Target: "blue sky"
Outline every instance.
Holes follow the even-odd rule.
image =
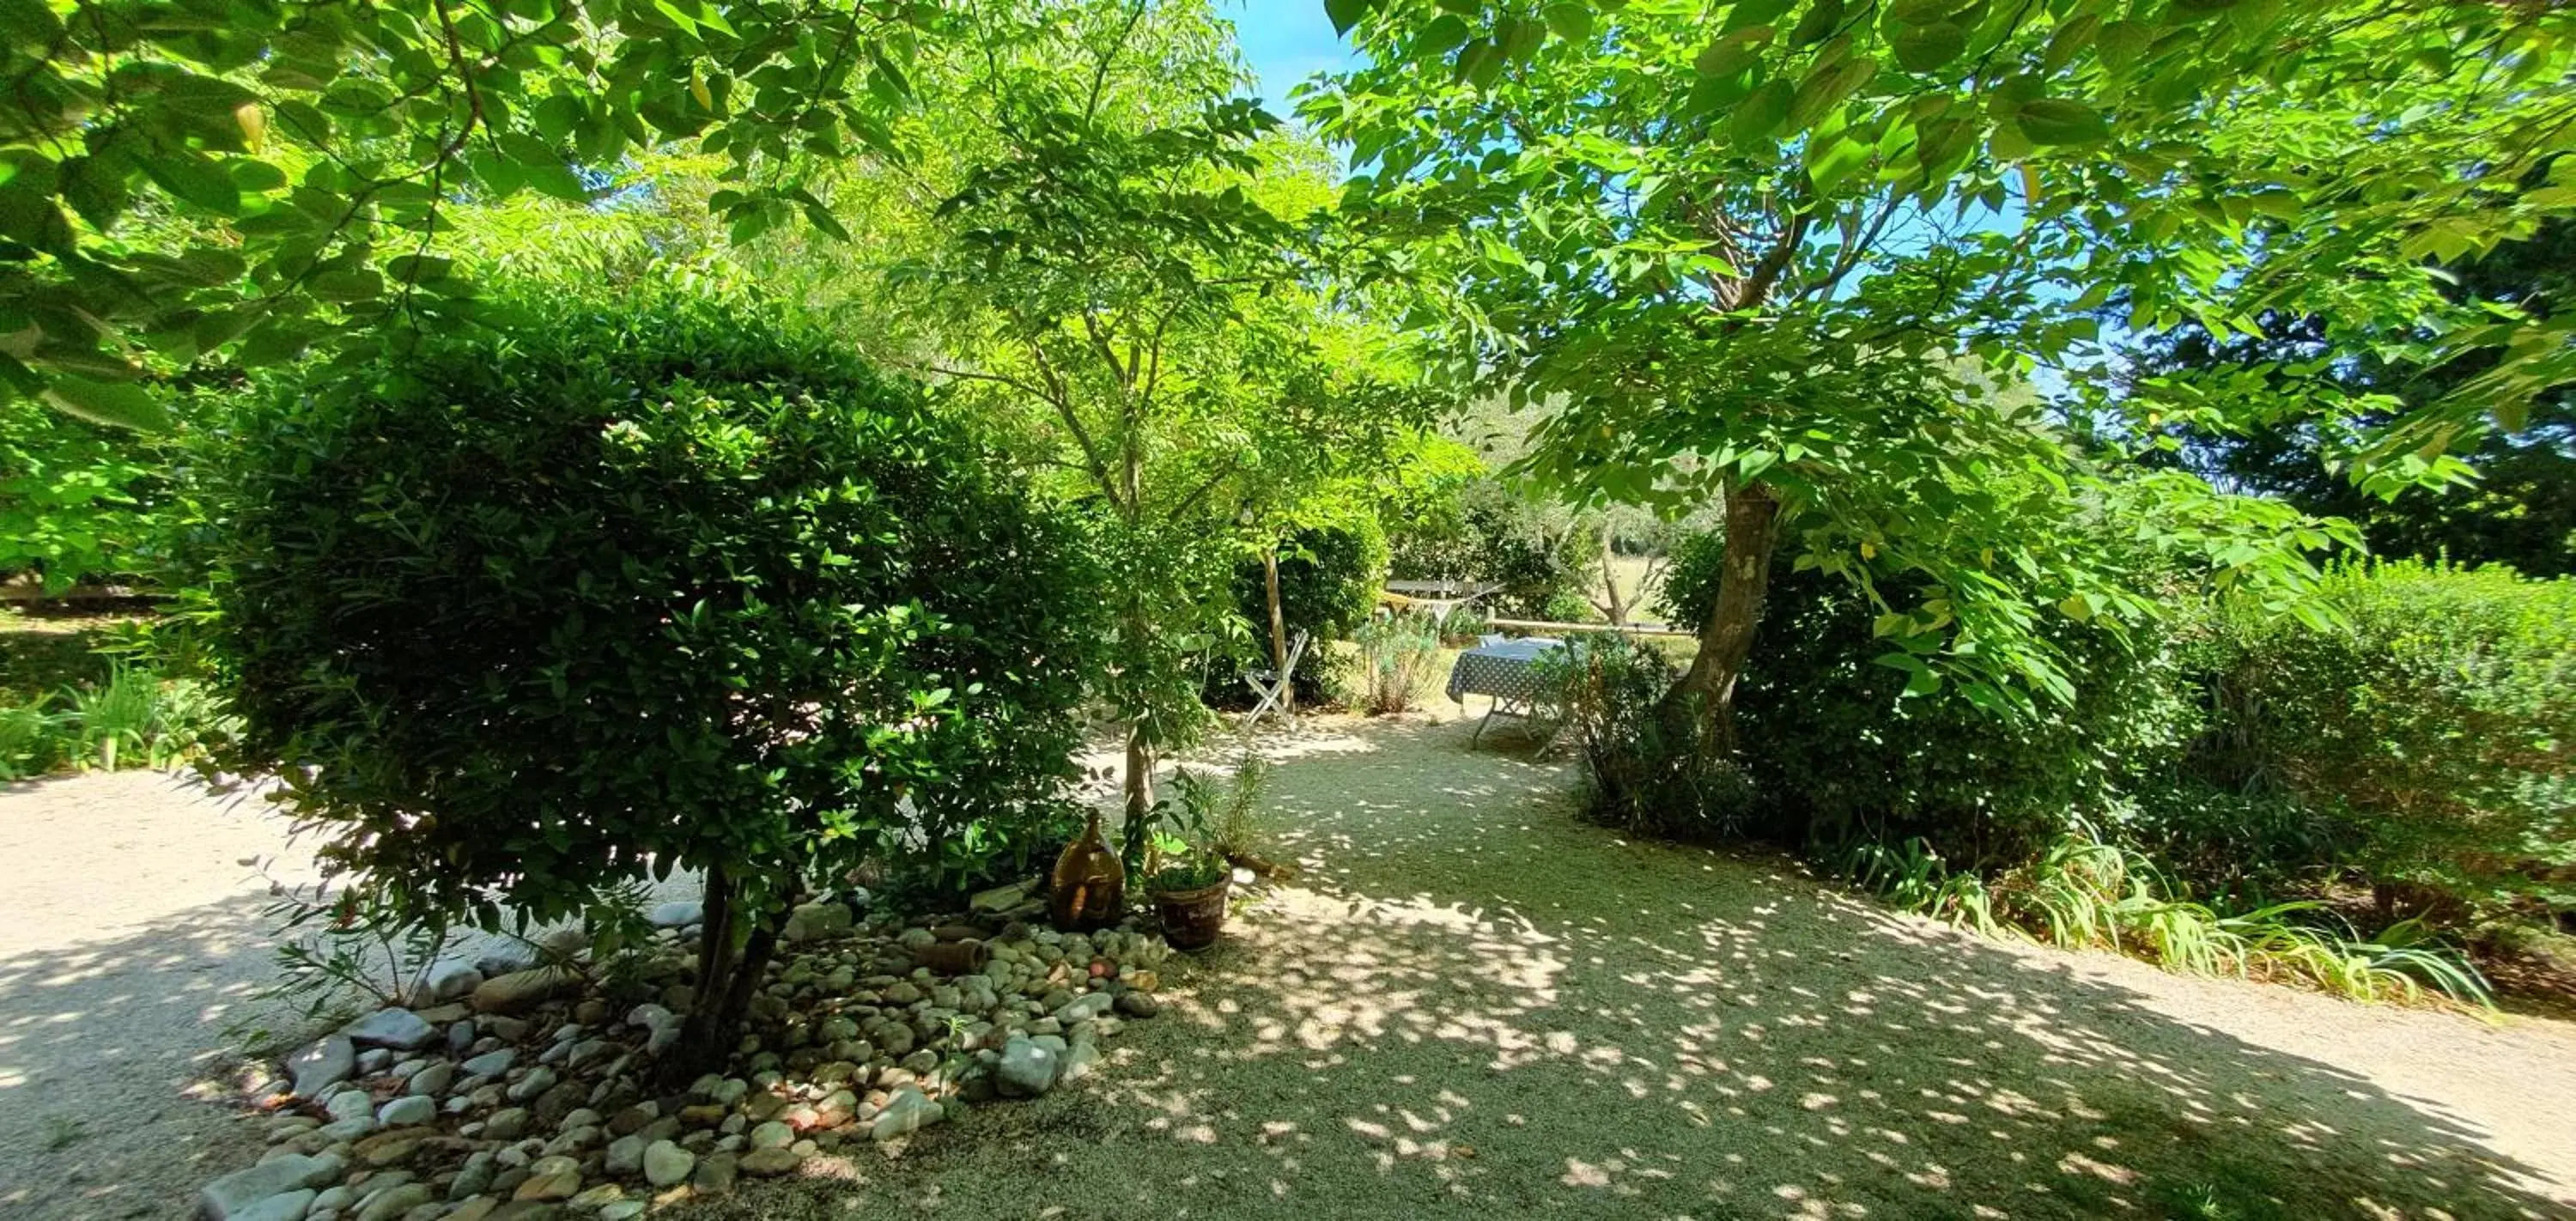
[[[1283,118],[1291,117],[1288,90],[1317,71],[1341,68],[1351,61],[1349,49],[1337,35],[1325,13],[1322,0],[1219,0],[1216,11],[1236,24],[1241,51],[1260,79],[1260,92],[1271,111]]]

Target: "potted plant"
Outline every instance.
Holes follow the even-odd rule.
[[[1210,850],[1166,837],[1156,845],[1158,861],[1145,886],[1153,901],[1167,942],[1175,949],[1194,952],[1216,941],[1226,916],[1232,869],[1223,857]]]

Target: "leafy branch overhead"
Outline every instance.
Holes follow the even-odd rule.
[[[892,152],[888,113],[910,93],[904,62],[938,19],[937,6],[900,0],[716,3],[705,0],[439,0],[385,4],[331,0],[0,0],[0,240],[0,393],[33,396],[100,421],[149,428],[162,416],[147,380],[209,358],[259,366],[350,334],[387,335],[466,310],[467,287],[436,246],[455,206],[533,191],[575,202],[598,198],[627,154],[683,138],[727,160],[737,184],[720,206],[740,239],[799,216],[829,217],[794,171],[799,159]]]
[[[1308,114],[1353,144],[1356,198],[1416,208],[1429,227],[1468,223],[1460,237],[1539,298],[1637,286],[1683,295],[1719,310],[1831,303],[1870,259],[1993,237],[1967,272],[2038,292],[2064,310],[1973,333],[1989,361],[2006,351],[2083,373],[2091,328],[2070,315],[2110,307],[2130,331],[2198,323],[2221,335],[2249,332],[2261,311],[2423,314],[2432,327],[2419,358],[2436,363],[2488,348],[2506,359],[2391,435],[2377,458],[2459,442],[2489,422],[2513,431],[2532,394],[2574,372],[2564,322],[2449,308],[2429,267],[2482,255],[2576,205],[2563,158],[2576,105],[2560,87],[2576,16],[2554,6],[2227,0],[1771,0],[1516,4],[1341,0],[1327,9],[1374,60],[1342,86],[1308,95]],[[1492,206],[1506,195],[1527,206],[1519,220]]]

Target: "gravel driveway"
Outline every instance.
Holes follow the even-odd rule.
[[[1505,741],[1467,750],[1467,724],[1310,718],[1299,736],[1273,739],[1275,820],[1309,875],[1236,920],[1231,940],[1176,978],[1163,1018],[1130,1026],[1101,1082],[929,1131],[892,1161],[876,1152],[677,1214],[685,1220],[913,1215],[969,1218],[1876,1217],[2169,1215],[2215,1203],[2221,1216],[2570,1216],[2576,1201],[2576,1031],[2560,1023],[2366,1007],[2276,987],[2175,977],[2121,958],[2000,945],[1889,914],[1808,879],[1793,865],[1630,841],[1571,819],[1569,765],[1524,759]],[[241,860],[282,850],[274,822],[163,777],[130,772],[11,787],[0,798],[0,868],[0,1217],[182,1216],[199,1181],[256,1157],[256,1139],[186,1088],[223,1072],[226,1034],[271,966],[258,917],[265,887]]]

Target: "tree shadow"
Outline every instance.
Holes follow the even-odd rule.
[[[0,1218],[192,1217],[199,1184],[256,1160],[263,1136],[253,1125],[237,1123],[240,1063],[234,1049],[268,1008],[260,994],[275,970],[265,893],[252,889],[235,899],[175,911],[121,937],[0,956]]]
[[[1297,1216],[2244,1217],[2546,1217],[2571,1215],[2567,1183],[2495,1151],[2477,1126],[2337,1066],[2276,1051],[2147,1010],[2130,990],[2076,974],[2065,955],[2025,954],[1888,913],[1800,875],[1791,864],[1628,840],[1571,818],[1568,765],[1466,745],[1469,725],[1387,721],[1267,738],[1281,841],[1309,872],[1235,921],[1228,939],[1182,975],[1161,1019],[1128,1026],[1100,1083],[976,1113],[899,1153],[816,1163],[816,1175],[700,1207],[704,1217],[845,1216],[896,1201],[963,1217]]]

